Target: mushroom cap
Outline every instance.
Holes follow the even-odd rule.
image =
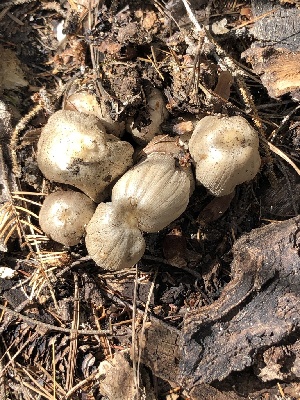
[[[106,105],[103,101],[100,104],[97,100],[96,96],[86,91],[82,91],[73,94],[68,97],[65,103],[64,110],[73,110],[81,112],[88,114],[94,115],[98,117],[108,133],[120,137],[124,133],[125,129],[125,122],[113,121]]]
[[[95,212],[87,227],[87,232],[85,240],[87,249],[89,254],[96,264],[105,269],[113,271],[131,267],[140,260],[145,250],[145,242],[142,233],[138,228],[136,219],[130,213],[126,214],[123,209],[117,208],[111,203],[100,203]]]
[[[149,114],[150,123],[148,125],[140,127],[136,126],[136,120],[132,117],[128,118],[126,124],[126,130],[131,133],[133,137],[137,143],[143,145],[150,142],[155,136],[161,133],[160,125],[166,120],[168,116],[168,112],[166,108],[165,100],[162,94],[159,89],[152,88],[148,96],[146,97],[147,107]]]
[[[176,166],[176,160],[170,155],[158,153],[152,153],[143,161],[124,174],[117,182],[113,188],[112,193],[112,201],[115,206],[128,210],[131,210],[138,222],[138,226],[142,231],[149,232],[156,232],[164,228],[184,212],[189,202],[190,184],[190,180],[187,174],[183,170]]]
[[[258,149],[259,145],[259,138],[257,133],[242,116],[229,117],[207,116],[198,122],[193,133],[189,143],[189,149],[196,165],[196,180],[203,185],[215,196],[221,196],[229,194],[234,190],[235,186],[251,179],[256,175],[260,167],[261,161]]]
[[[85,232],[85,227],[92,217],[97,205],[88,197],[82,193],[69,190],[55,192],[46,197],[39,214],[39,222],[41,227],[45,234],[55,241],[63,244],[66,246],[72,246],[79,243]]]
[[[132,163],[133,148],[129,143],[121,141],[112,135],[107,135],[103,126],[97,117],[75,111],[61,110],[52,115],[43,129],[38,143],[37,156],[38,166],[47,179],[58,182],[72,185],[80,189],[95,201],[97,202],[101,201],[103,190],[114,180],[125,172]]]

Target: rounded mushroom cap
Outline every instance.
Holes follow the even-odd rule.
[[[131,267],[140,260],[145,250],[145,242],[141,232],[138,228],[136,219],[130,214],[126,215],[126,211],[116,207],[111,203],[100,203],[95,212],[87,227],[87,232],[85,240],[87,249],[89,254],[96,264],[105,269],[113,271]]]
[[[196,165],[196,180],[203,185],[215,196],[221,196],[229,194],[234,190],[235,186],[251,179],[256,175],[260,167],[261,161],[258,149],[259,145],[259,140],[257,132],[252,128],[244,118],[239,116],[229,117],[207,116],[200,120],[196,126],[189,143],[189,148]]]
[[[166,108],[166,104],[164,98],[162,94],[158,89],[152,88],[149,94],[146,99],[147,103],[147,107],[149,114],[150,123],[148,125],[140,127],[136,126],[136,120],[132,117],[128,118],[126,125],[126,130],[131,133],[136,142],[142,145],[149,142],[157,135],[161,133],[160,125],[166,120],[168,116],[168,112]]]
[[[121,141],[112,135],[106,135],[105,129],[97,117],[74,111],[61,110],[52,115],[43,129],[38,143],[37,156],[38,166],[47,179],[58,182],[72,185],[80,189],[95,201],[101,201],[102,192],[112,181],[124,173],[132,163],[133,148],[129,143]]]
[[[71,95],[67,98],[64,108],[66,110],[70,110],[77,111],[88,114],[94,115],[99,118],[99,119],[106,129],[108,133],[112,134],[119,137],[124,133],[125,129],[125,122],[113,121],[110,115],[106,105],[104,102],[99,103],[96,98],[96,96],[86,91],[78,92]]]
[[[131,209],[138,222],[138,226],[142,231],[149,232],[156,232],[164,228],[184,212],[189,202],[190,184],[190,180],[187,174],[182,170],[176,166],[175,159],[169,155],[156,153],[152,153],[143,161],[124,174],[117,182],[113,188],[112,193],[112,202],[116,207],[120,207],[127,210]]]
[[[88,197],[82,193],[69,190],[70,191],[61,191],[53,193],[46,197],[39,214],[39,222],[41,227],[45,234],[55,241],[65,245],[66,246],[72,246],[78,244],[85,232],[85,227],[91,219],[96,208],[96,204]]]

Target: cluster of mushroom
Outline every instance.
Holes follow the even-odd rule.
[[[124,174],[113,187],[110,203],[100,203],[87,227],[86,244],[88,252],[96,263],[106,269],[118,269],[132,267],[142,256],[145,249],[145,243],[142,232],[156,232],[164,228],[181,215],[188,205],[190,190],[190,180],[188,175],[184,170],[177,166],[173,156],[159,153],[152,153],[146,159]]]
[[[178,163],[176,151],[164,150],[154,148],[148,156],[132,168],[133,146],[111,134],[107,134],[103,123],[95,115],[94,108],[89,109],[86,105],[84,111],[90,114],[69,110],[59,111],[52,115],[42,131],[38,144],[37,160],[39,167],[46,178],[52,181],[71,185],[83,192],[71,190],[55,192],[47,196],[40,213],[40,224],[45,233],[54,240],[68,246],[76,245],[86,233],[85,239],[87,250],[92,259],[101,267],[110,270],[116,270],[133,266],[142,256],[145,250],[145,241],[142,232],[156,232],[164,228],[181,215],[187,207],[193,186],[191,171]],[[214,196],[222,196],[233,192],[236,185],[252,179],[259,170],[260,163],[258,135],[243,117],[227,117],[207,116],[197,123],[189,143],[189,149],[195,165],[197,182],[203,184]],[[157,133],[162,120],[166,117],[159,101],[157,108],[161,116],[157,119],[152,113],[150,122]],[[149,141],[152,137],[147,129],[137,142]],[[103,202],[111,192],[111,202]],[[111,128],[110,121],[105,124]]]

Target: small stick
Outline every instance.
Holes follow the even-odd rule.
[[[72,334],[85,335],[100,335],[111,334],[110,330],[81,330],[65,328],[59,327],[36,320],[35,320],[20,313],[12,310],[8,308],[1,305],[0,306],[0,310],[2,310],[18,318],[20,318],[24,321],[30,324],[37,325],[45,329],[50,330]]]

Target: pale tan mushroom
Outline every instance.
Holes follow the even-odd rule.
[[[189,202],[190,186],[190,180],[187,174],[181,168],[176,166],[176,160],[171,156],[166,154],[156,153],[152,153],[143,161],[124,174],[118,181],[113,188],[112,193],[112,201],[115,207],[131,210],[138,222],[138,226],[142,231],[149,232],[157,232],[165,227],[181,215],[185,210]]]
[[[103,190],[118,177],[122,175],[132,164],[133,147],[125,141],[121,141],[113,135],[107,135],[104,128],[99,119],[94,116],[74,111],[65,111],[58,111],[49,118],[48,122],[43,129],[38,144],[37,159],[38,165],[45,177],[50,180],[75,186],[81,190],[96,202],[103,201]]]
[[[112,202],[100,204],[87,227],[86,244],[89,255],[101,267],[110,270],[115,270],[132,267],[144,254],[145,244],[141,231],[154,232],[161,230],[183,213],[187,206],[189,200],[190,186],[190,179],[186,173],[177,166],[174,158],[169,155],[152,153],[149,157],[124,174],[115,185],[112,192]]]
[[[203,184],[214,196],[222,196],[232,193],[237,185],[253,179],[258,172],[260,167],[261,161],[258,149],[259,145],[259,138],[257,133],[245,119],[240,116],[230,117],[206,116],[198,122],[193,133],[189,143],[189,150],[195,162],[196,168],[196,176],[197,182]]]
[[[66,246],[73,246],[79,243],[85,233],[85,228],[92,217],[96,208],[96,204],[88,197],[82,193],[69,190],[55,192],[47,196],[41,208],[39,216],[39,222],[41,227],[45,234],[55,241],[65,245]]]
[[[107,106],[105,102],[98,102],[96,96],[86,91],[82,91],[73,94],[68,97],[65,103],[64,108],[66,110],[70,110],[82,112],[88,114],[94,115],[99,118],[99,119],[106,129],[107,133],[112,134],[118,137],[122,136],[125,130],[125,121],[114,121],[111,117]]]
[[[100,203],[87,227],[87,233],[85,241],[88,252],[92,259],[101,267],[108,270],[117,270],[132,267],[142,256],[145,250],[145,242],[142,234],[137,225],[137,221],[131,212],[118,207],[114,207],[112,203]]]

